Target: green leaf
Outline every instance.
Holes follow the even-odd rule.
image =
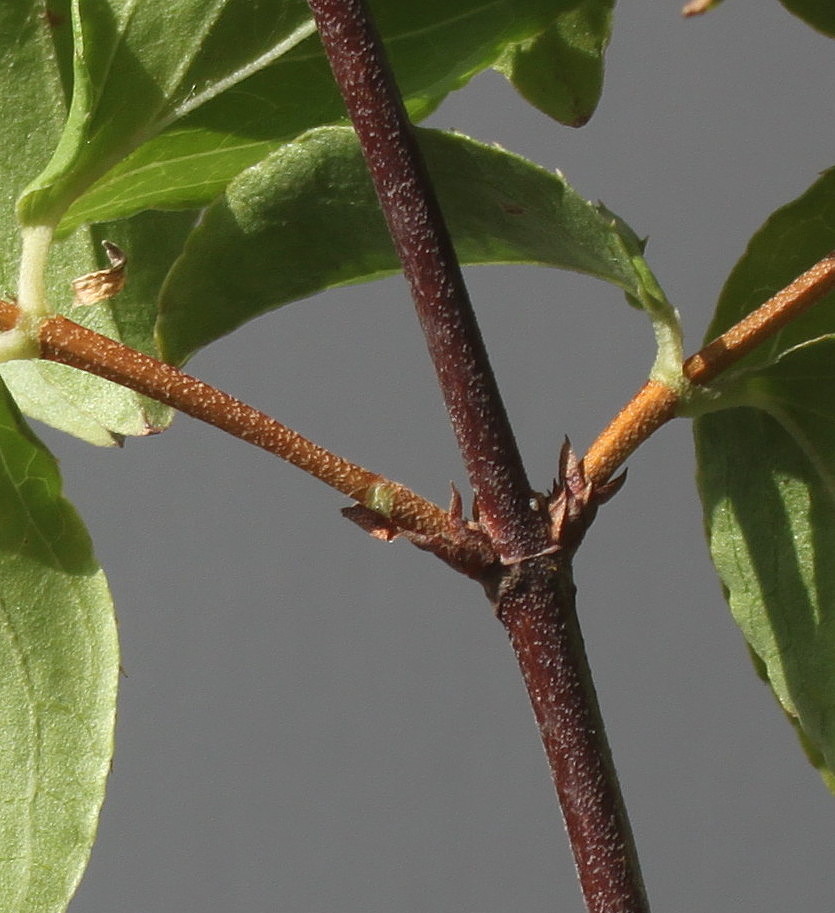
[[[94,838],[112,754],[119,658],[113,609],[104,577],[93,557],[88,536],[73,509],[63,497],[55,460],[28,430],[5,390],[0,389],[0,655],[0,846],[0,909],[17,913],[59,913],[66,908],[85,867]]]
[[[604,54],[610,40],[614,0],[583,0],[569,4],[570,8],[560,12],[548,28],[538,35],[510,48],[494,67],[507,77],[526,100],[554,119],[570,126],[578,127],[587,123],[597,107],[603,87]]]
[[[273,61],[314,32],[307,9],[302,2],[277,3],[234,0],[180,0],[175,4],[154,0],[72,0],[72,21],[75,46],[73,96],[68,119],[53,157],[40,176],[27,189],[18,207],[22,223],[56,225],[68,205],[107,170],[144,142]]]
[[[234,181],[220,200],[207,210],[163,288],[158,333],[165,359],[181,363],[196,350],[259,314],[329,287],[379,278],[400,269],[352,129],[326,126],[288,144]],[[650,309],[658,305],[660,294],[641,255],[642,245],[628,227],[609,212],[582,199],[562,178],[499,148],[483,145],[460,135],[421,130],[419,139],[463,263],[531,263],[574,270],[611,281]]]
[[[706,335],[706,341],[715,338],[784,287],[835,247],[835,168],[824,173],[802,196],[774,212],[752,238],[747,249],[732,271],[721,293],[715,314]],[[835,313],[831,305],[835,298],[834,292],[799,319],[794,321],[740,363],[739,369],[751,368],[769,363],[785,351],[806,341],[835,331]]]
[[[695,426],[700,487],[711,553],[735,618],[784,710],[796,725],[808,755],[829,785],[835,784],[835,578],[831,559],[835,542],[835,296],[831,294],[751,354],[716,384],[704,406],[718,411],[698,417]],[[725,285],[707,338],[715,337],[765,301],[835,247],[835,170],[824,173],[804,195],[774,213],[755,235]]]
[[[261,160],[267,153],[311,127],[344,120],[345,111],[317,36],[313,35],[297,43],[285,39],[284,52],[270,65],[197,105],[202,96],[190,100],[162,132],[151,126],[145,132],[159,135],[131,137],[131,142],[144,139],[144,143],[104,175],[65,214],[59,230],[63,234],[80,224],[122,217],[147,207],[197,207],[211,202],[237,173]],[[412,117],[417,120],[429,114],[446,95],[495,62],[508,46],[541,32],[562,0],[380,0],[372,4],[401,89]],[[277,19],[282,8],[307,9],[299,0],[272,3]],[[199,2],[176,7],[178,17],[195,17]],[[172,8],[161,0],[144,0],[142,9]],[[231,44],[238,44],[237,33],[218,26]],[[196,26],[189,21],[181,28],[193,32]],[[297,20],[288,14],[288,25]]]
[[[835,336],[794,348],[767,367],[739,378],[734,386],[735,399],[750,406],[712,413],[698,418],[695,427],[701,491],[712,558],[724,586],[732,612],[783,709],[798,727],[808,754],[830,786],[835,782],[835,565],[831,559],[835,551]]]
[[[19,229],[13,203],[24,186],[47,161],[59,137],[65,117],[65,94],[59,66],[69,53],[69,4],[52,4],[47,18],[39,1],[0,4],[0,116],[4,125],[4,142],[0,147],[0,171],[3,175],[5,194],[0,200],[0,294],[16,293],[20,252]],[[170,263],[181,248],[193,217],[149,214],[134,222],[78,233],[53,248],[46,284],[49,300],[77,320],[153,354],[152,328],[155,317],[155,295]],[[28,362],[11,362],[0,365],[0,373],[28,414],[96,444],[111,444],[126,434],[142,434],[165,427],[170,420],[168,411],[112,384],[60,366]],[[101,266],[99,241],[103,235],[125,246],[134,264],[141,267],[119,298],[84,309],[69,307],[71,279]]]
[[[28,181],[47,161],[60,133],[65,114],[62,88],[55,62],[53,35],[61,29],[49,26],[39,2],[19,0],[12,3],[0,3],[0,121],[3,125],[3,141],[0,145],[0,172],[3,178],[3,192],[0,198],[0,293],[9,294],[16,290],[20,249],[19,228],[14,213],[14,200]]]
[[[835,5],[829,0],[780,0],[785,8],[814,28],[831,37],[835,37]]]

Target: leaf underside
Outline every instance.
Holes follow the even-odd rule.
[[[835,563],[831,560],[835,550],[835,294],[831,294],[808,313],[751,354],[717,389],[716,411],[696,419],[695,430],[700,487],[711,553],[733,614],[779,702],[799,730],[805,748],[830,788],[835,784]],[[835,170],[825,173],[803,196],[774,213],[754,237],[726,283],[708,336],[714,336],[738,320],[835,247]],[[737,408],[722,409],[724,402]]]
[[[259,314],[330,287],[375,279],[400,269],[352,129],[329,126],[312,132],[289,144],[233,182],[223,197],[207,210],[171,272],[161,295],[159,342],[167,361],[184,362],[194,351]],[[551,266],[586,273],[616,284],[635,299],[646,298],[648,270],[641,256],[641,244],[628,227],[606,210],[583,199],[562,178],[504,150],[478,143],[461,135],[421,130],[419,139],[461,261],[468,264],[516,262]]]
[[[551,25],[539,35],[509,48],[494,68],[506,76],[525,99],[540,110],[561,123],[576,127],[586,124],[596,109],[602,91],[604,68],[604,54],[610,40],[614,0],[583,0],[560,12]]]

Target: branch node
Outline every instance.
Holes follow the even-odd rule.
[[[446,518],[446,528],[436,532],[424,533],[409,529],[377,510],[361,504],[357,504],[341,509],[342,515],[356,524],[374,538],[388,543],[401,536],[420,549],[431,553],[457,571],[482,583],[492,574],[498,563],[498,558],[487,536],[475,522],[469,522],[463,518],[461,495],[453,484],[450,508]]]
[[[626,472],[603,484],[597,486],[587,475],[583,462],[579,460],[567,437],[559,454],[558,475],[548,499],[548,508],[551,520],[551,533],[555,546],[554,550],[567,550],[573,553],[580,544],[596,515],[598,507],[612,498],[625,483]]]

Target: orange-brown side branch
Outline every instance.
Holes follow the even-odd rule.
[[[41,357],[95,374],[159,401],[284,459],[380,515],[382,522],[389,523],[393,531],[401,530],[439,544],[436,552],[446,559],[448,551],[453,550],[460,563],[474,570],[492,560],[492,551],[481,532],[406,487],[350,462],[313,442],[265,414],[230,395],[171,366],[79,325],[57,314],[44,320],[39,329]],[[13,329],[21,312],[14,303],[0,301],[0,330]],[[467,565],[467,556],[471,551],[474,559]]]
[[[20,313],[16,305],[4,300],[0,300],[0,330],[5,331],[14,328],[17,323]]]
[[[44,321],[40,330],[41,353],[43,358],[87,371],[127,387],[197,418],[284,459],[360,503],[384,500],[388,517],[406,529],[425,534],[438,533],[449,525],[447,513],[436,505],[420,497],[407,488],[340,457],[236,398],[173,367],[85,328],[61,316],[53,316]],[[376,496],[384,487],[384,496]]]
[[[684,362],[684,378],[692,384],[706,385],[764,341],[776,333],[819,301],[835,287],[835,252],[829,254],[750,314]],[[594,441],[583,460],[583,468],[587,478],[596,486],[604,484],[631,453],[662,425],[675,416],[680,397],[680,392],[657,382],[648,381]]]
[[[591,445],[583,460],[583,466],[587,479],[596,487],[604,484],[640,444],[662,425],[674,416],[679,397],[677,392],[663,384],[649,380],[624,407]]]
[[[737,362],[765,340],[778,332],[815,304],[835,287],[835,251],[816,263],[808,270],[750,314],[684,362],[685,377],[694,384],[707,384],[726,369]]]

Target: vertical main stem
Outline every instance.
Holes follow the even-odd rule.
[[[461,452],[478,502],[481,523],[505,566],[491,583],[497,613],[506,627],[526,683],[561,804],[589,913],[649,913],[630,829],[606,739],[574,609],[574,591],[568,554],[546,552],[553,547],[548,519],[532,493],[439,206],[380,41],[362,0],[308,0],[334,73],[355,128],[391,234],[408,281]]]
[[[411,290],[459,446],[478,502],[480,521],[503,559],[515,560],[540,551],[550,543],[547,522],[531,500],[532,493],[465,286],[458,262],[422,157],[379,38],[362,0],[308,0],[334,73],[355,128],[387,222]]]
[[[522,671],[560,803],[588,913],[650,913],[632,833],[603,724],[575,608],[575,591],[569,559],[553,555],[539,557],[516,568],[500,587],[495,608],[508,633]]]

